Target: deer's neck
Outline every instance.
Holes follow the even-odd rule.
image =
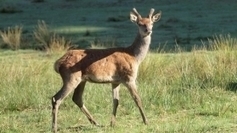
[[[143,61],[149,50],[149,48],[151,41],[151,34],[144,37],[142,36],[138,33],[132,45],[129,47],[132,52],[132,53],[135,57],[139,64],[140,63]]]

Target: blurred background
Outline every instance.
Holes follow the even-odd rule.
[[[79,48],[89,48],[93,46],[100,45],[107,47],[114,46],[129,46],[133,41],[137,32],[137,28],[129,19],[129,13],[134,6],[142,16],[146,16],[149,12],[150,8],[154,8],[157,11],[162,11],[162,15],[161,20],[154,25],[152,40],[151,49],[155,50],[160,49],[167,51],[173,51],[178,46],[185,50],[189,51],[194,47],[201,47],[204,45],[216,35],[229,35],[235,38],[237,35],[236,20],[237,22],[237,2],[233,0],[227,0],[223,1],[217,0],[202,0],[198,1],[194,0],[180,0],[178,1],[170,0],[104,0],[0,0],[0,31],[6,30],[9,27],[19,26],[22,27],[22,31],[21,42],[24,46],[21,48],[31,48],[36,49],[40,47],[39,45],[40,41],[35,40],[34,33],[40,24],[47,27],[48,31],[61,36],[68,40],[75,46]],[[5,48],[4,42],[0,39],[0,47]]]

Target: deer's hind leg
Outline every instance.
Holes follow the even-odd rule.
[[[75,104],[77,104],[77,105],[86,116],[90,122],[91,123],[95,125],[99,125],[98,124],[94,119],[90,113],[87,109],[83,102],[82,96],[83,94],[86,82],[81,82],[77,87],[74,92],[73,97],[72,99]]]
[[[63,81],[63,86],[52,98],[52,128],[53,132],[57,132],[57,119],[58,109],[60,105],[64,98],[70,94],[70,92],[72,92],[81,81],[80,72],[78,76],[78,73],[75,73],[73,74],[67,71],[64,71],[64,73],[60,73]]]

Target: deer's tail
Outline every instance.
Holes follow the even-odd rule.
[[[54,63],[54,69],[58,74],[59,72],[59,70],[60,64],[58,60]]]

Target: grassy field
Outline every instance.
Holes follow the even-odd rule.
[[[1,37],[0,42],[0,133],[16,133],[51,132],[51,97],[61,88],[62,82],[60,77],[53,69],[54,61],[60,57],[67,46],[59,46],[72,43],[80,48],[118,46],[128,46],[132,41],[136,33],[136,27],[128,20],[128,13],[135,6],[144,16],[151,7],[162,11],[162,19],[154,28],[152,39],[151,51],[140,67],[137,82],[140,95],[142,99],[149,124],[144,126],[139,112],[128,91],[125,87],[121,86],[121,99],[118,109],[116,126],[111,128],[109,124],[112,111],[112,100],[110,84],[87,84],[84,96],[84,103],[101,126],[97,127],[90,124],[86,118],[72,101],[71,96],[67,97],[60,107],[58,118],[59,131],[63,133],[72,132],[94,132],[99,133],[106,132],[125,133],[136,132],[140,133],[155,132],[171,132],[193,133],[206,132],[210,133],[217,132],[233,133],[237,131],[237,44],[235,22],[236,24],[236,1],[228,0],[224,2],[184,0],[177,2],[172,2],[165,0],[152,0],[148,1],[138,0],[131,1],[119,0],[98,0],[94,1],[88,0],[31,0],[24,0],[20,1],[12,0],[0,0],[0,30],[4,31],[10,27],[17,27],[19,33],[11,38],[18,46],[10,50],[11,46],[7,46]],[[49,27],[41,32],[35,32],[39,23],[44,21]],[[42,46],[54,43],[53,47],[46,47],[42,50]],[[36,34],[43,37],[37,40]],[[46,35],[40,34],[47,30]],[[18,41],[15,36],[20,37]],[[37,48],[41,50],[32,50]]]
[[[92,126],[71,100],[71,94],[60,107],[59,114],[59,126],[60,132],[237,132],[237,97],[236,93],[237,85],[237,54],[236,47],[231,44],[236,43],[236,39],[228,37],[219,37],[213,43],[212,50],[202,49],[195,49],[191,52],[185,52],[179,51],[173,54],[152,52],[150,53],[140,67],[138,80],[139,92],[142,98],[146,114],[149,120],[149,125],[143,125],[139,112],[128,92],[122,85],[121,94],[121,101],[118,109],[117,122],[116,127],[112,128],[109,125],[110,118],[112,110],[112,99],[110,85],[87,84],[84,97],[85,103],[96,119],[103,127],[98,127]],[[0,62],[1,66],[0,79],[1,79],[0,86],[0,122],[0,132],[50,132],[51,128],[51,98],[61,86],[61,81],[60,76],[53,71],[53,62],[63,53],[53,54],[31,50],[19,50],[17,51],[3,50],[0,53]]]

